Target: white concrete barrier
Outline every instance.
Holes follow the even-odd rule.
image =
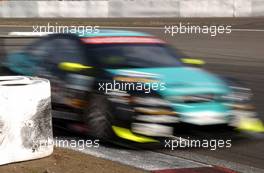
[[[252,0],[235,0],[234,3],[234,17],[243,17],[252,16],[252,8],[251,4]]]
[[[109,0],[109,17],[243,17],[260,16],[264,17],[264,0],[143,0],[145,1],[137,0]]]
[[[15,162],[40,158],[50,155],[53,151],[52,119],[51,115],[50,84],[48,80],[36,78],[17,76],[1,76],[0,79],[0,147],[0,165]]]
[[[0,17],[73,17],[82,17],[86,18],[93,17],[239,17],[264,16],[264,0],[143,0],[89,0],[87,1],[0,1]]]
[[[149,0],[143,0],[145,1],[139,0],[110,0],[109,3],[109,16],[112,17],[177,17],[180,15],[179,12],[180,7],[179,5],[180,1],[178,0]]]
[[[255,16],[264,16],[264,1],[262,0],[252,0],[252,14],[250,15]]]
[[[27,17],[38,17],[38,9],[37,2],[35,1],[20,1],[22,2],[16,1],[4,1],[0,3],[0,11],[1,9],[0,15],[2,15],[2,17],[8,17],[13,18],[22,17],[20,18]]]
[[[82,17],[108,17],[108,1],[103,0],[105,1],[38,1],[38,16],[41,17],[77,17],[75,18]]]
[[[198,17],[208,17],[206,16],[216,17],[220,16],[225,17],[233,16],[233,0],[226,0],[222,1],[216,0],[198,0],[200,1],[194,0],[186,0],[180,2],[180,16],[183,17],[195,16]]]
[[[88,1],[4,1],[0,2],[0,17],[14,18],[25,17],[108,17],[108,0],[92,0]]]

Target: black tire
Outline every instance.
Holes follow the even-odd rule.
[[[94,94],[91,98],[87,107],[84,113],[84,123],[88,126],[89,130],[89,135],[104,140],[110,140],[113,135],[112,125],[113,117],[110,105],[110,103],[107,99],[106,96],[98,94]]]

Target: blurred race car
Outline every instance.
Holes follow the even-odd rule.
[[[55,119],[60,120],[61,125],[68,121],[66,128],[75,130],[104,139],[121,139],[139,143],[148,143],[159,142],[160,138],[173,136],[173,126],[178,123],[186,123],[200,126],[213,125],[219,125],[236,126],[240,117],[255,117],[254,107],[250,104],[251,91],[228,78],[219,77],[200,68],[195,68],[191,65],[203,64],[201,60],[187,58],[178,51],[171,48],[163,41],[151,35],[138,32],[115,30],[100,30],[100,33],[88,33],[81,36],[77,34],[51,34],[41,38],[19,53],[9,54],[3,64],[10,74],[45,77],[51,81],[52,89],[52,99]]]

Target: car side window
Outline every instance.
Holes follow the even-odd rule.
[[[85,51],[80,42],[76,39],[71,39],[73,38],[58,36],[60,37],[49,38],[40,40],[34,43],[26,49],[26,53],[30,56],[32,60],[37,61],[40,63],[42,62],[49,63],[53,63],[57,64],[61,62],[74,62],[78,63],[87,64],[87,60],[85,57]]]
[[[49,42],[48,40],[41,40],[34,43],[34,44],[30,46],[26,49],[26,53],[30,56],[31,59],[32,57],[32,60],[41,61],[45,59],[48,55],[48,54],[50,51],[52,47],[52,46]]]
[[[72,62],[84,64],[87,64],[87,60],[85,57],[85,52],[79,41],[77,40],[66,38],[58,38],[53,40],[49,43],[52,45],[53,49],[51,49],[50,54],[49,60],[46,61],[50,61],[53,63],[58,64],[62,62]]]

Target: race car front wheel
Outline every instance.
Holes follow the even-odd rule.
[[[110,102],[107,100],[106,96],[98,94],[93,94],[90,98],[89,104],[86,109],[84,113],[84,122],[88,127],[89,131],[89,135],[105,140],[109,140],[113,136],[112,125],[113,116],[111,112]]]

